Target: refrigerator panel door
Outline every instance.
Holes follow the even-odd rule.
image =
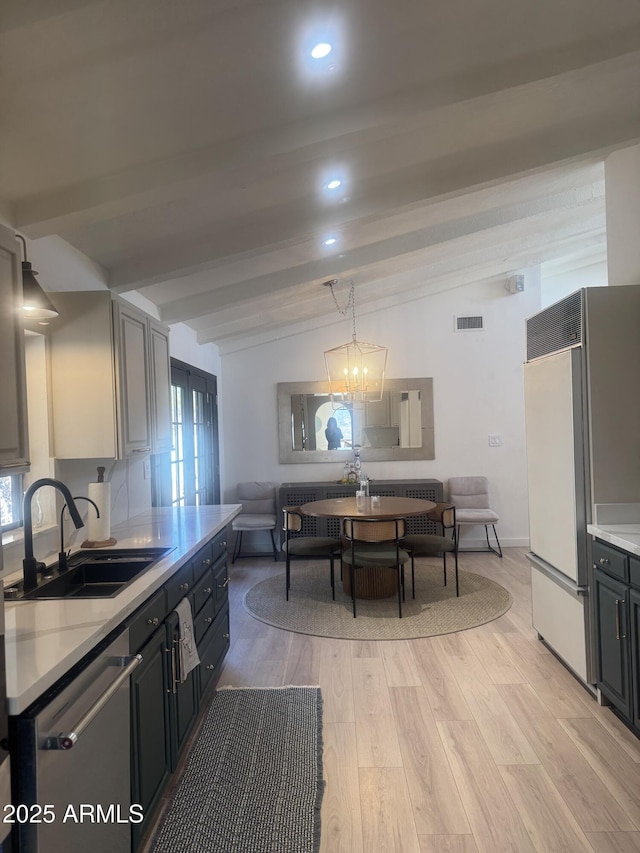
[[[550,576],[532,564],[531,568],[532,594],[532,624],[540,636],[574,672],[579,678],[588,683],[593,680],[589,660],[589,651],[587,641],[586,610],[586,600],[583,596],[575,595],[559,584]]]
[[[533,552],[574,581],[584,583],[584,567],[579,555],[580,531],[585,529],[585,488],[583,468],[583,436],[576,416],[581,410],[581,350],[572,348],[525,364],[525,406],[530,535],[530,547]]]

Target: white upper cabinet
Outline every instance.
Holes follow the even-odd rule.
[[[24,350],[24,330],[21,306],[22,288],[20,246],[16,240],[14,232],[0,225],[0,364],[2,368],[2,400],[0,408],[0,472],[6,475],[29,464],[25,361]]]
[[[150,400],[152,443],[154,453],[169,452],[172,448],[171,399],[171,377],[169,339],[169,329],[157,321],[149,319],[149,328],[150,374],[151,378],[150,388],[151,394]]]
[[[163,452],[171,449],[169,350],[168,339],[169,330],[137,308],[105,291],[56,293],[56,303],[61,315],[52,326],[49,338],[54,449],[56,458],[125,458],[150,452]]]

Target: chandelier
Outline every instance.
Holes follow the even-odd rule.
[[[325,351],[324,355],[331,395],[335,402],[336,397],[343,402],[379,402],[382,398],[388,348],[357,340],[356,329],[354,282],[351,282],[347,304],[344,309],[340,308],[334,289],[338,282],[337,278],[324,282],[324,286],[329,287],[338,312],[346,317],[351,308],[352,320],[352,341]]]

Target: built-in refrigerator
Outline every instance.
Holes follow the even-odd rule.
[[[600,507],[640,502],[640,286],[584,288],[527,319],[527,360],[524,369],[526,437],[528,483],[532,596],[532,622],[539,636],[586,685],[595,683],[595,662],[593,649],[592,572],[587,524],[595,520]]]

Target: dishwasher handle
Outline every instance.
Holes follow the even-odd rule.
[[[52,750],[68,750],[72,748],[80,736],[123,684],[127,681],[134,669],[138,667],[143,659],[140,654],[120,659],[127,664],[115,680],[104,692],[73,728],[70,732],[47,738],[44,749]]]

